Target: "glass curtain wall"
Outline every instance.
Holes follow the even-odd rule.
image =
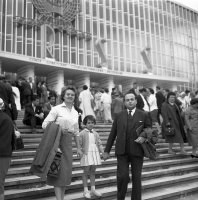
[[[153,74],[161,76],[167,76],[183,78],[190,78],[190,84],[181,86],[181,90],[186,87],[193,88],[198,86],[198,82],[197,78],[198,74],[198,13],[166,0],[140,0],[136,1],[132,0],[80,0],[80,10],[74,22],[75,29],[93,34],[91,40],[79,39],[76,37],[71,37],[65,32],[55,31],[55,60],[66,63],[70,63],[82,66],[96,67],[100,60],[97,52],[94,46],[95,42],[98,38],[105,38],[107,41],[104,46],[107,56],[109,64],[109,69],[117,71],[122,71],[130,73],[142,73],[145,68],[145,65],[141,56],[140,52],[147,47],[149,47],[148,55],[151,61],[153,68]],[[0,50],[23,55],[41,58],[41,29],[33,27],[27,27],[27,25],[19,25],[13,22],[13,16],[21,16],[27,18],[37,19],[39,15],[33,6],[31,0],[0,0]]]

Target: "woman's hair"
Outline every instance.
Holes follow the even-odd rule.
[[[67,90],[72,90],[75,94],[75,98],[76,96],[76,90],[74,86],[70,85],[69,85],[65,87],[64,87],[62,91],[61,92],[61,100],[64,101],[64,97]]]
[[[83,124],[86,125],[88,121],[89,120],[93,122],[95,123],[93,124],[96,124],[96,120],[94,116],[92,115],[87,115],[83,120]]]
[[[88,86],[87,85],[83,85],[83,90],[87,90],[88,88]]]
[[[175,92],[169,92],[167,95],[167,100],[168,100],[170,96],[175,96],[176,98],[176,96]]]
[[[154,90],[152,88],[148,88],[151,94],[154,94]]]

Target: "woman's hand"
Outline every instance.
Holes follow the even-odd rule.
[[[77,157],[82,158],[83,154],[82,150],[81,149],[77,149]]]

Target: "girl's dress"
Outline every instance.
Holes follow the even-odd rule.
[[[89,131],[87,134],[88,134],[89,142],[88,150],[87,154],[83,154],[83,156],[80,161],[81,166],[99,165],[101,165],[101,161],[100,154],[98,148],[96,144],[94,133]]]

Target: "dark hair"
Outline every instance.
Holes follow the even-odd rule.
[[[170,96],[176,96],[175,92],[169,92],[167,95],[167,100],[168,100]]]
[[[107,94],[109,92],[108,88],[105,88],[104,90]]]
[[[154,94],[154,90],[152,88],[148,88],[151,94]]]
[[[33,100],[31,101],[34,101],[41,98],[38,97],[40,96],[34,95],[33,95],[31,99]]]
[[[142,88],[138,90],[140,91],[138,92],[142,93],[143,92],[147,92],[146,88]]]
[[[160,90],[161,89],[160,86],[156,86],[156,89]]]
[[[185,92],[185,94],[189,94],[190,92],[190,90],[186,89]]]
[[[192,98],[190,102],[191,105],[197,104],[198,102],[198,98]]]
[[[88,86],[87,85],[83,85],[83,90],[87,90],[88,88]]]
[[[74,86],[69,85],[65,87],[64,88],[61,93],[61,100],[64,101],[64,97],[67,90],[72,90],[75,94],[75,98],[76,96],[76,90]]]
[[[56,100],[56,96],[52,94],[48,96],[48,100],[49,100],[53,97],[55,97]]]
[[[88,121],[89,120],[94,122],[94,124],[96,124],[96,120],[94,116],[92,115],[87,115],[83,120],[83,124],[86,125]]]

